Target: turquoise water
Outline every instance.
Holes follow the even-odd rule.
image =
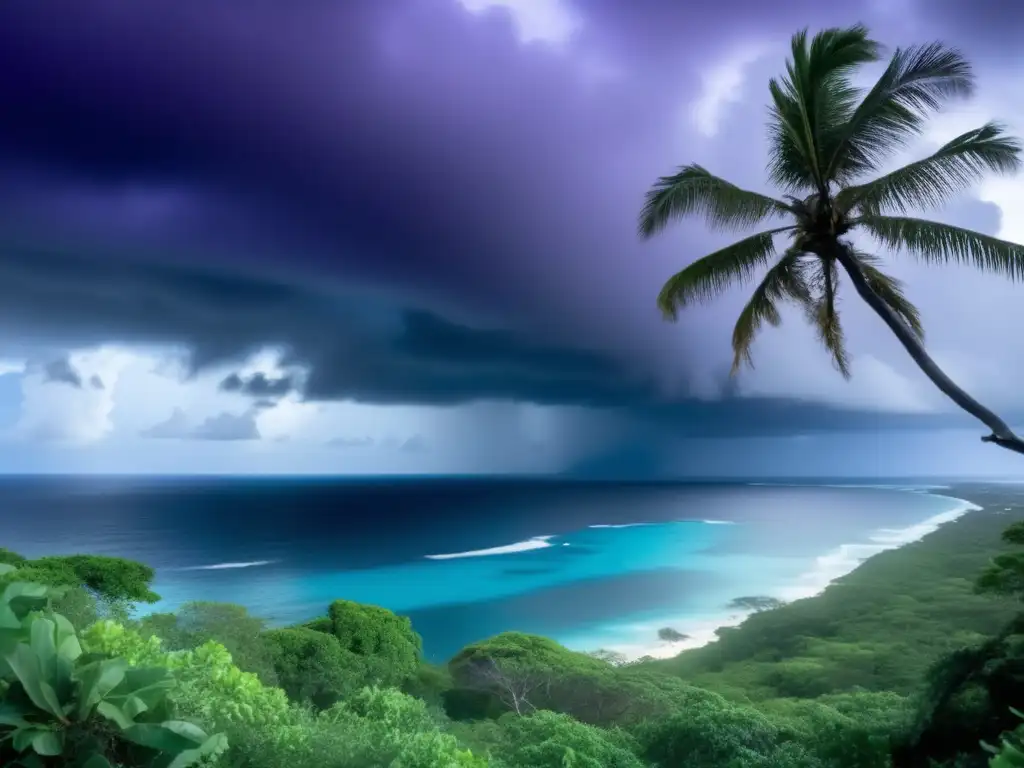
[[[671,626],[703,642],[717,626],[738,618],[729,601],[742,595],[771,595],[787,599],[812,594],[871,554],[921,536],[962,505],[957,500],[899,489],[730,485],[666,485],[448,480],[391,484],[286,480],[194,480],[36,484],[0,484],[6,509],[32,510],[32,526],[17,523],[25,516],[9,515],[0,525],[0,544],[30,554],[83,551],[134,557],[157,567],[156,589],[165,599],[153,608],[165,611],[193,599],[240,603],[275,623],[290,623],[323,614],[330,601],[341,598],[381,605],[411,616],[430,657],[440,661],[468,642],[505,630],[545,633],[578,648],[612,647],[632,654],[666,651],[656,640],[658,626]]]

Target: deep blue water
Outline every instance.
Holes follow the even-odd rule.
[[[156,589],[164,598],[158,609],[168,609],[192,599],[236,602],[278,624],[322,615],[331,599],[344,598],[382,605],[410,616],[432,660],[444,659],[466,643],[507,629],[548,634],[580,648],[646,643],[665,621],[686,631],[687,622],[711,621],[728,613],[727,602],[740,595],[775,594],[816,583],[878,549],[879,542],[893,544],[921,534],[912,527],[958,506],[950,498],[895,489],[708,484],[654,484],[484,479],[366,480],[253,478],[42,478],[0,478],[0,545],[29,555],[80,552],[114,555],[145,561],[157,569]],[[465,553],[519,544],[515,551],[436,559],[429,556]]]

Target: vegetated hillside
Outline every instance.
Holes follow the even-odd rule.
[[[1011,489],[964,488],[956,492],[986,506],[908,547],[878,556],[819,596],[754,615],[739,628],[722,630],[719,642],[669,660],[616,665],[602,658],[570,651],[546,638],[512,632],[469,645],[443,667],[423,663],[419,637],[407,619],[384,609],[339,599],[325,608],[325,616],[298,627],[272,628],[237,605],[195,602],[177,612],[129,619],[130,604],[154,600],[149,567],[117,559],[85,556],[30,560],[0,549],[0,680],[0,760],[1,765],[159,766],[209,765],[254,768],[444,768],[451,766],[510,768],[722,768],[871,768],[889,766],[985,767],[991,757],[979,741],[997,742],[1018,723],[1009,707],[1024,704],[1024,622],[1019,619],[1024,567],[1024,520],[1024,495]],[[1007,745],[998,765],[1017,765]]]

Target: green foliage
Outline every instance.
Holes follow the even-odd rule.
[[[360,657],[364,664],[365,684],[385,686],[400,686],[416,675],[422,654],[422,639],[413,629],[408,618],[378,606],[366,605],[346,600],[336,600],[329,606],[330,633],[339,640],[342,648]]]
[[[592,722],[602,720],[602,711],[620,703],[614,676],[615,668],[606,662],[586,654],[570,651],[549,638],[521,633],[508,632],[466,647],[448,663],[454,686],[454,694],[449,696],[449,712],[461,718],[492,716],[508,711],[524,714],[540,709],[549,709],[570,714],[580,719]],[[477,692],[477,697],[464,695]]]
[[[807,764],[811,758],[805,749],[793,750],[786,735],[771,719],[753,709],[734,706],[724,702],[711,703],[645,722],[635,730],[642,754],[648,760],[659,765],[685,765],[694,768],[737,768],[755,766],[799,765],[795,757]]]
[[[740,627],[719,629],[719,641],[698,649],[685,651],[673,659],[643,663],[638,667],[677,675],[695,685],[721,692],[733,698],[760,700],[866,690],[913,694],[920,691],[931,666],[947,654],[1000,633],[1019,611],[1019,603],[974,593],[974,578],[992,559],[1008,549],[1001,539],[1003,528],[1013,519],[987,514],[972,514],[946,525],[919,542],[872,557],[852,573],[832,584],[819,596],[749,616]],[[1002,496],[993,493],[991,505],[1006,504]],[[990,497],[978,493],[981,504]]]
[[[733,599],[728,606],[739,610],[747,610],[757,612],[776,609],[781,607],[786,604],[779,599],[767,596],[745,596]]]
[[[1024,768],[1024,744],[1018,734],[1004,736],[998,748],[984,744],[985,749],[993,755],[989,763],[990,768]],[[1024,720],[1024,714],[1013,708],[1012,713],[1019,718]]]
[[[361,660],[343,648],[338,640],[332,635],[305,628],[299,627],[273,630],[264,633],[263,640],[269,652],[276,678],[290,700],[311,704],[318,709],[325,709],[362,687]]]
[[[195,724],[174,717],[167,697],[175,682],[165,668],[134,668],[123,658],[94,658],[84,654],[72,624],[49,608],[50,590],[44,585],[16,581],[6,586],[0,599],[0,677],[5,683],[0,709],[0,757],[29,766],[80,764],[89,768],[118,765],[184,768],[224,751],[228,744],[223,734],[209,736]]]
[[[302,748],[285,751],[276,745],[266,743],[255,731],[245,745],[234,751],[231,766],[250,768],[335,768],[487,768],[488,762],[463,747],[453,735],[444,732],[431,716],[423,702],[392,689],[365,689],[345,702],[317,715],[296,709],[296,720],[302,732]]]
[[[115,606],[138,602],[152,603],[161,599],[150,588],[155,574],[152,568],[141,563],[116,557],[85,555],[52,556],[9,563],[18,566],[17,578],[54,587],[67,586],[84,588],[108,605]],[[7,559],[17,559],[21,556],[8,552]],[[9,580],[12,576],[0,574],[2,578]]]
[[[10,565],[12,566],[19,567],[23,565],[27,562],[27,559],[21,555],[6,548],[0,547],[0,564]]]
[[[636,745],[628,735],[619,731],[599,728],[581,723],[566,715],[547,711],[540,711],[525,717],[506,715],[498,721],[498,729],[491,733],[491,754],[500,756],[500,765],[506,768],[643,768],[644,764],[634,752]]]
[[[244,607],[228,603],[204,602],[188,602],[173,614],[150,614],[139,621],[139,628],[142,635],[155,635],[161,638],[166,650],[193,650],[210,641],[215,641],[226,648],[239,669],[256,674],[265,684],[274,685],[277,681],[273,659],[263,634],[267,624],[264,620],[250,615]]]
[[[975,589],[980,594],[989,594],[1007,596],[1019,600],[1024,600],[1024,551],[1011,551],[996,556],[976,580]],[[1003,532],[1002,538],[1005,543],[1014,547],[1024,545],[1024,523],[1014,523]]]
[[[215,723],[224,729],[239,723],[257,726],[277,725],[288,720],[289,703],[282,689],[264,686],[255,674],[242,671],[232,663],[231,655],[223,646],[211,641],[193,650],[181,651],[166,651],[160,638],[153,636],[145,637],[138,632],[112,621],[101,621],[82,632],[83,647],[90,652],[124,658],[130,663],[160,666],[171,670],[179,682],[171,695],[182,710],[201,721]]]

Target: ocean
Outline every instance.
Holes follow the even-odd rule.
[[[443,662],[467,643],[509,630],[545,634],[579,650],[610,649],[630,655],[666,655],[709,640],[716,627],[737,622],[744,614],[729,605],[738,596],[769,596],[787,600],[812,595],[870,555],[916,539],[970,508],[968,503],[943,495],[942,487],[823,484],[626,483],[476,478],[399,479],[269,478],[12,477],[0,479],[0,545],[32,557],[47,554],[94,553],[137,559],[156,568],[155,590],[164,598],[152,610],[171,610],[189,600],[234,602],[278,626],[323,615],[330,601],[340,598],[381,605],[411,617],[429,659]],[[668,626],[690,637],[680,645],[659,642],[657,629]]]

